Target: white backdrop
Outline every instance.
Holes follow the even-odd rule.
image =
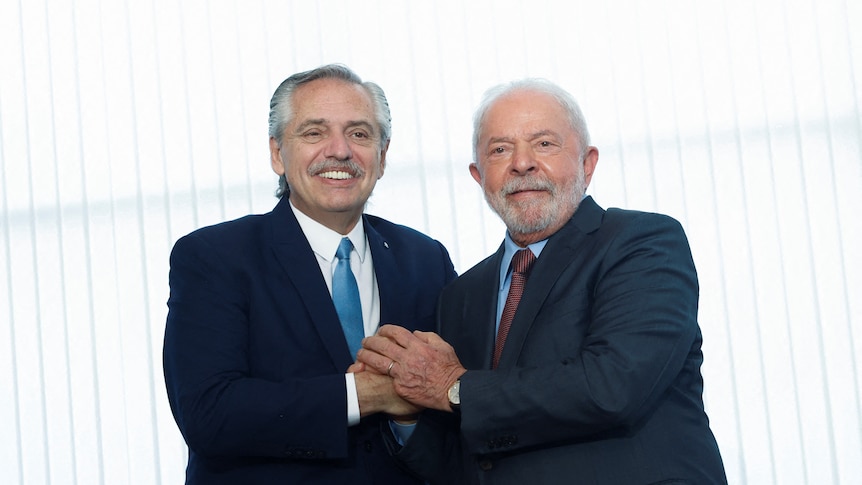
[[[581,102],[601,157],[590,191],[601,205],[663,212],[678,218],[687,230],[700,276],[706,405],[732,484],[862,484],[862,365],[862,300],[862,114],[862,3],[854,0],[463,1],[105,0],[0,0],[0,385],[0,482],[25,484],[181,484],[187,451],[167,405],[161,370],[161,342],[166,314],[168,255],[174,240],[198,227],[273,207],[276,179],[269,169],[266,119],[271,92],[287,75],[330,62],[342,62],[386,89],[392,108],[394,133],[386,175],[379,183],[367,211],[416,227],[445,243],[461,272],[495,249],[504,233],[469,174],[471,115],[483,91],[494,84],[526,76],[548,77],[570,90]]]

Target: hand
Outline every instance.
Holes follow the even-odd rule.
[[[347,373],[354,373],[361,417],[380,412],[388,413],[392,419],[402,423],[415,422],[417,413],[422,410],[402,399],[394,390],[391,378],[379,373],[360,362],[356,362],[347,369]]]
[[[466,370],[461,364],[453,348],[435,333],[416,331],[412,333],[403,327],[392,325],[383,325],[375,336],[365,338],[362,346],[357,355],[357,360],[369,368],[392,377],[395,391],[400,397],[420,407],[451,411],[448,399],[448,390]]]

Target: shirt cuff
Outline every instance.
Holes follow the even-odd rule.
[[[359,424],[360,420],[360,413],[357,390],[356,388],[355,377],[353,373],[345,373],[347,404],[347,422],[348,426],[353,426]]]

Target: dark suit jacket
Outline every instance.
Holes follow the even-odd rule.
[[[285,197],[270,214],[251,216],[198,230],[178,240],[171,255],[169,310],[164,341],[164,370],[171,410],[189,447],[188,484],[302,484],[415,484],[415,479],[402,471],[387,452],[381,437],[381,426],[388,426],[385,417],[375,415],[348,429],[344,370],[353,362],[332,301],[314,255]],[[365,214],[364,222],[378,283],[381,305],[381,323],[396,323],[411,329],[433,330],[437,298],[444,285],[456,276],[448,254],[443,245],[409,228]]]
[[[722,462],[702,404],[701,335],[697,322],[698,282],[688,243],[680,224],[667,216],[615,209],[604,211],[589,197],[584,200],[570,221],[549,239],[529,277],[497,369],[490,370],[494,338],[499,272],[503,248],[459,277],[441,296],[438,314],[441,336],[452,345],[468,372],[461,377],[461,415],[426,412],[399,457],[412,468],[440,484],[468,483],[507,484],[596,484],[623,485],[657,483],[726,484]]]

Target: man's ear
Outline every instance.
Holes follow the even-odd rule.
[[[378,181],[383,175],[385,170],[386,162],[386,157],[389,147],[390,141],[387,141],[384,147],[382,148],[380,158],[380,171],[378,175]]]
[[[584,174],[586,186],[588,186],[590,182],[598,161],[599,155],[598,149],[592,145],[587,148],[587,152],[584,158]]]
[[[472,162],[469,166],[469,170],[472,176],[477,183],[482,184],[482,175],[477,163],[476,162]]]
[[[285,175],[285,169],[280,153],[280,147],[275,137],[270,137],[270,142],[271,164],[272,169],[276,174],[281,175]]]

